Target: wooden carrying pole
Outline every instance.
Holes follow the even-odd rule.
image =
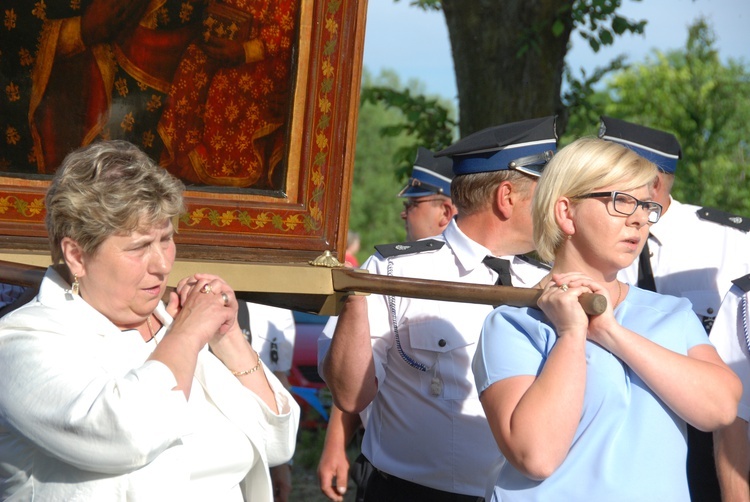
[[[10,284],[31,288],[38,288],[46,269],[41,267],[24,264],[5,261],[0,261],[0,282]]]
[[[543,290],[515,287],[483,285],[402,277],[394,277],[371,274],[364,270],[339,267],[330,268],[308,265],[244,264],[247,269],[244,275],[249,275],[253,280],[234,286],[238,297],[252,302],[327,315],[338,315],[346,297],[350,294],[379,294],[433,300],[524,307],[535,307]],[[35,288],[41,282],[45,269],[41,267],[4,261],[0,261],[0,282]],[[588,315],[599,315],[606,309],[607,304],[605,296],[594,294],[583,294],[578,299]],[[230,268],[225,270],[217,270],[217,275],[227,278],[236,277],[235,269]],[[197,262],[188,264],[190,269],[201,270],[206,267]]]
[[[506,305],[520,307],[537,307],[537,302],[543,291],[539,289],[523,288],[504,286],[479,285],[475,284],[401,277],[380,276],[351,269],[333,269],[334,290],[341,292],[353,292],[381,294],[414,298],[495,305]],[[586,293],[578,298],[585,312],[590,315],[598,315],[605,311],[607,304],[606,298],[602,295]]]

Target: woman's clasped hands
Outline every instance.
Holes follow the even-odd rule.
[[[170,297],[167,307],[168,311],[174,318],[173,330],[186,326],[192,335],[201,339],[202,345],[219,343],[224,336],[231,333],[242,336],[237,320],[238,303],[233,290],[224,280],[217,276],[208,274],[196,274],[179,280],[174,292],[170,293]]]

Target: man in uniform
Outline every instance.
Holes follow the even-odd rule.
[[[470,368],[480,330],[492,306],[375,295],[348,297],[339,317],[328,323],[319,343],[319,369],[331,390],[336,404],[348,413],[358,413],[370,404],[369,417],[362,445],[363,453],[376,469],[366,488],[365,501],[480,501],[502,461],[477,395]],[[475,283],[532,287],[549,271],[519,256],[533,250],[531,202],[538,176],[557,148],[553,116],[488,128],[463,139],[437,155],[451,156],[455,175],[450,191],[458,212],[441,236],[404,245],[377,246],[378,252],[364,264],[370,272],[385,275]]]
[[[404,208],[400,215],[404,222],[408,242],[440,235],[456,213],[456,209],[451,199],[450,192],[450,185],[453,178],[452,161],[446,157],[435,157],[432,151],[420,146],[417,155],[409,181],[397,196],[404,199]]]
[[[404,188],[399,192],[398,197],[404,198],[404,209],[401,213],[401,217],[404,221],[408,242],[440,235],[457,212],[450,197],[450,185],[453,178],[452,161],[447,157],[437,157],[427,148],[419,147],[409,180]],[[344,413],[333,404],[327,426],[324,446],[318,466],[318,476],[322,492],[334,502],[341,502],[346,491],[349,463],[346,453],[346,447],[358,429],[363,424],[359,414]],[[364,457],[360,455],[351,474],[357,484],[357,501],[362,500],[365,484],[371,472],[371,467]]]
[[[748,307],[748,294],[750,290],[750,275],[746,275],[733,281],[733,286],[724,298],[712,329],[710,338],[720,356],[741,379],[743,386],[743,391],[735,421],[729,426],[714,432],[716,467],[722,496],[721,500],[735,502],[750,502],[750,486],[748,482],[750,475],[750,440],[748,426],[750,419],[750,315]]]
[[[661,204],[664,209],[659,222],[651,226],[649,238],[638,260],[620,273],[620,280],[660,293],[689,298],[695,312],[709,333],[724,296],[732,286],[732,280],[750,272],[750,234],[750,221],[717,210],[681,203],[670,195],[681,150],[679,142],[672,134],[608,117],[601,117],[599,137],[622,144],[655,163],[660,170],[653,188],[653,200]],[[688,426],[688,478],[692,502],[721,500],[713,460],[711,434],[701,432]]]
[[[270,369],[287,389],[291,389],[288,377],[292,364],[296,335],[296,324],[291,310],[238,300],[238,322],[248,340],[260,359],[266,367]],[[274,493],[274,502],[287,502],[292,489],[291,462],[270,467],[270,472]]]

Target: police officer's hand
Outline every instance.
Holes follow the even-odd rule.
[[[343,502],[343,496],[347,490],[348,475],[350,464],[345,450],[341,448],[329,447],[324,447],[318,466],[317,473],[321,490],[325,496],[334,502]]]

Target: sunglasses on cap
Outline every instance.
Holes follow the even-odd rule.
[[[549,161],[554,155],[554,151],[548,150],[538,154],[522,157],[514,160],[508,163],[508,170],[515,170],[534,176],[540,176]]]
[[[397,196],[402,196],[408,189],[413,188],[420,188],[426,191],[432,192],[437,194],[444,195],[444,191],[443,188],[437,186],[420,180],[416,178],[410,178],[405,187],[399,192]]]

